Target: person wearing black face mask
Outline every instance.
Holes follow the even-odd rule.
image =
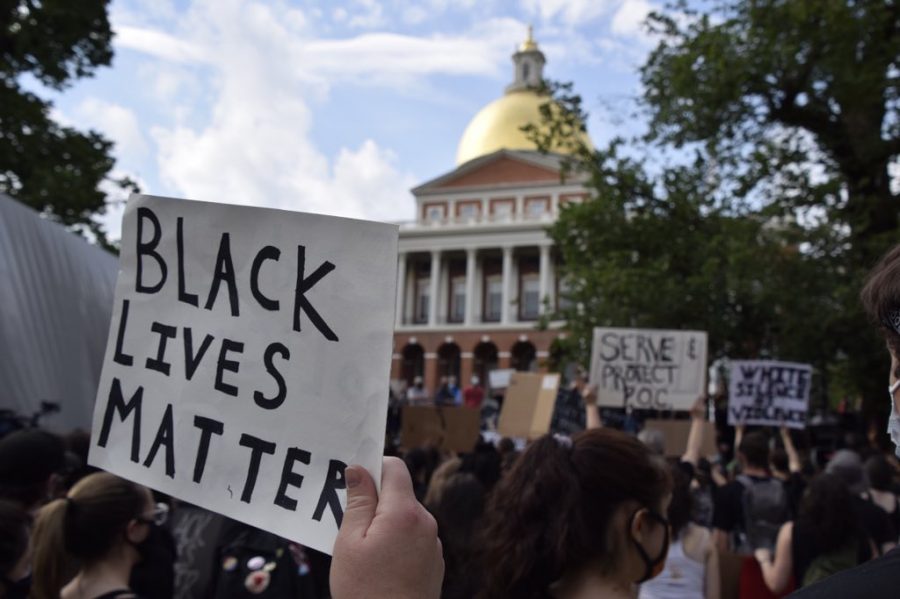
[[[572,438],[548,435],[533,442],[494,489],[484,519],[482,569],[485,574],[478,598],[559,599],[632,598],[636,586],[658,575],[664,569],[669,543],[669,526],[665,515],[671,496],[671,478],[663,461],[652,456],[644,445],[631,436],[611,429],[601,428],[581,433]]]
[[[129,577],[135,564],[140,563],[143,543],[149,538],[152,528],[164,522],[168,511],[165,504],[156,504],[148,488],[101,471],[88,476],[76,484],[66,497],[49,503],[38,514],[33,535],[34,557],[33,565],[34,581],[31,592],[32,599],[131,599],[138,596],[129,588]]]

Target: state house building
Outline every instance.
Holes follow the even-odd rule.
[[[490,369],[541,370],[564,323],[551,321],[549,327],[539,331],[537,325],[546,310],[552,315],[561,305],[561,283],[558,273],[558,258],[546,230],[566,203],[582,201],[587,195],[582,178],[569,175],[561,181],[561,153],[541,153],[521,129],[528,124],[540,124],[540,108],[549,98],[538,93],[546,59],[530,35],[513,56],[514,78],[502,97],[484,107],[469,123],[459,143],[455,169],[412,189],[416,203],[416,221],[400,225],[398,284],[392,379],[410,384],[415,376],[424,376],[426,390],[433,394],[440,376],[455,375],[463,387],[475,373],[486,386]]]

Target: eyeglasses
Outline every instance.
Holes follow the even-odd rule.
[[[167,522],[169,514],[169,506],[164,503],[157,503],[153,511],[148,515],[143,515],[135,519],[139,522],[147,524],[154,524],[157,526],[162,526]]]

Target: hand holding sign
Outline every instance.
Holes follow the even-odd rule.
[[[346,513],[335,544],[330,579],[331,594],[336,599],[356,599],[360,597],[375,599],[427,599],[440,597],[444,568],[441,545],[435,520],[415,498],[409,473],[404,463],[397,458],[384,458],[382,473],[382,491],[379,499],[372,478],[364,469],[354,466],[347,469],[348,496]]]

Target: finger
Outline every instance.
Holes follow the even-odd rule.
[[[410,501],[416,501],[411,478],[406,465],[401,459],[394,457],[386,457],[383,459],[381,493],[381,502],[388,506],[392,506]]]
[[[378,498],[374,482],[371,475],[361,466],[353,465],[345,469],[345,479],[347,487],[347,506],[344,512],[342,523],[339,532],[339,537],[350,535],[366,536],[365,535],[374,517],[378,503]]]

